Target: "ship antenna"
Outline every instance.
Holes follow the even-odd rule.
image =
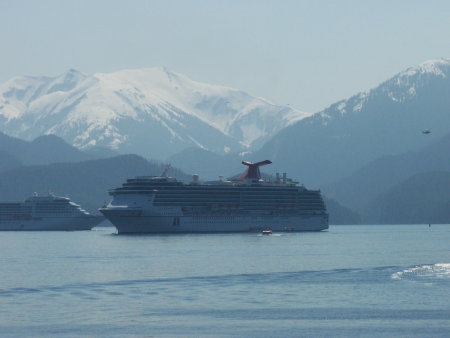
[[[166,177],[167,173],[171,168],[171,165],[169,164],[167,164],[161,175],[161,177]]]

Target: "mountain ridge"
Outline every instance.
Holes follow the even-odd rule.
[[[0,130],[14,136],[29,139],[44,134],[55,134],[81,149],[98,146],[116,149],[123,153],[137,153],[150,158],[166,158],[185,148],[195,146],[219,153],[236,152],[259,146],[276,132],[310,114],[285,106],[277,106],[264,99],[251,96],[243,91],[227,87],[207,84],[192,80],[186,76],[160,67],[118,71],[111,73],[98,73],[86,75],[73,69],[56,77],[16,77],[0,85]],[[159,145],[150,149],[144,145]]]
[[[34,165],[47,164],[59,162],[75,162],[104,157],[101,153],[95,154],[88,154],[68,144],[60,138],[54,135],[43,135],[38,137],[31,141],[27,141],[6,135],[0,131],[0,151],[6,155],[2,157],[2,162],[6,164],[7,160],[9,164],[0,167],[0,171],[24,165]]]
[[[305,118],[279,132],[253,154],[253,159],[270,157],[274,164],[270,169],[280,172],[280,164],[307,183],[316,186],[328,185],[341,179],[377,158],[388,155],[393,155],[415,150],[434,141],[447,134],[448,130],[446,126],[450,125],[450,115],[448,111],[450,104],[450,96],[446,93],[450,92],[450,59],[441,59],[426,62],[401,72],[367,92],[359,93],[345,100],[338,101],[321,112]],[[432,132],[427,139],[422,138],[424,129],[430,129]]]
[[[412,224],[416,223],[423,224],[448,224],[450,217],[450,171],[432,171],[430,172],[420,172],[391,187],[382,193],[378,195],[371,205],[365,216],[367,223],[378,224]]]
[[[450,171],[450,154],[448,150],[450,146],[450,134],[414,152],[408,152],[396,155],[383,156],[369,163],[350,175],[344,179],[331,186],[323,188],[329,196],[338,200],[342,204],[355,210],[360,214],[364,215],[368,209],[372,207],[373,200],[380,194],[389,189],[393,186],[397,185],[413,176],[423,172],[440,171]]]

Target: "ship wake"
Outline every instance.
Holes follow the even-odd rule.
[[[443,280],[450,281],[450,263],[436,263],[438,264],[433,264],[419,265],[405,269],[401,271],[396,272],[392,274],[391,278],[395,280],[402,280],[425,281],[431,281]]]

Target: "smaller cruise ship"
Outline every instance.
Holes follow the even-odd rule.
[[[98,216],[92,215],[70,200],[69,198],[56,196],[50,193],[45,196],[39,196],[36,194],[22,202],[0,202],[0,230],[29,230],[63,230],[67,231],[82,230],[89,230],[104,220],[104,216]]]

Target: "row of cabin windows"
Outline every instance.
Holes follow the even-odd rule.
[[[123,190],[127,191],[134,190],[146,190],[151,192],[155,190],[160,191],[166,191],[187,192],[204,193],[227,192],[238,193],[242,192],[251,193],[271,192],[290,193],[294,192],[309,193],[317,193],[320,191],[312,190],[305,190],[297,188],[277,189],[265,188],[238,188],[234,187],[224,188],[205,188],[201,187],[197,188],[185,187],[187,188],[173,187],[155,187],[133,186],[128,186],[120,188],[115,189],[113,190],[119,191]]]

